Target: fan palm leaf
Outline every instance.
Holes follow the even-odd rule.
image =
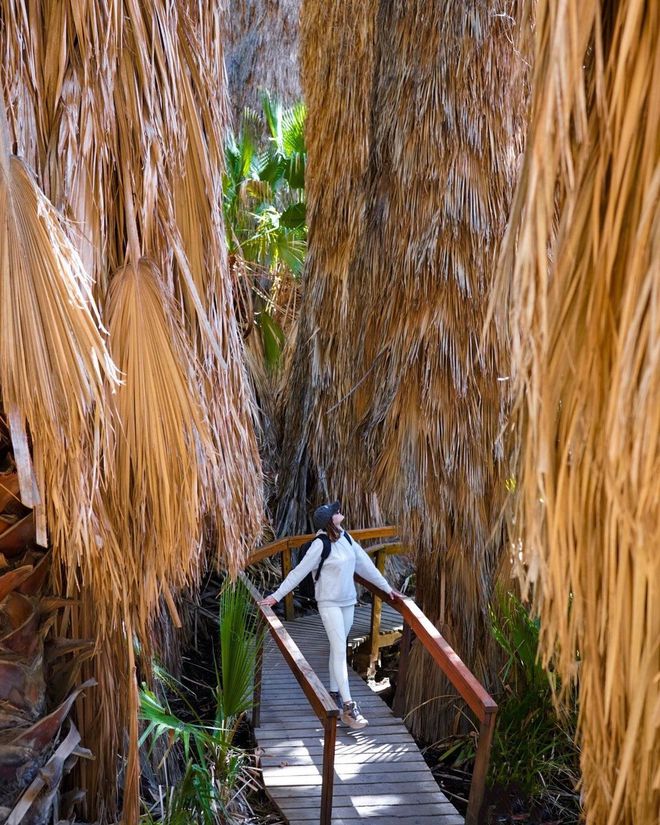
[[[210,430],[202,408],[196,365],[177,320],[178,314],[154,264],[143,258],[136,266],[129,264],[113,276],[106,305],[111,351],[125,379],[117,394],[119,424],[115,440],[113,475],[117,478],[109,493],[111,511],[125,556],[124,588],[132,594],[127,602],[140,605],[142,633],[146,633],[146,621],[158,604],[163,586],[178,590],[193,579],[199,567],[202,534],[201,517],[205,509],[205,495],[215,459]]]

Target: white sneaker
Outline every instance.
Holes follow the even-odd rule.
[[[369,724],[365,717],[361,714],[355,701],[348,702],[344,702],[342,711],[340,715],[341,722],[354,729],[360,729],[364,728]]]

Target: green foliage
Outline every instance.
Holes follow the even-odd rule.
[[[220,665],[216,667],[215,703],[212,723],[201,718],[195,704],[195,697],[177,680],[157,665],[154,666],[154,676],[164,689],[163,693],[173,693],[183,704],[190,719],[184,719],[173,711],[167,698],[161,699],[143,684],[140,694],[140,718],[146,724],[140,740],[140,746],[150,742],[150,753],[159,740],[167,743],[161,766],[172,751],[179,750],[186,766],[182,780],[167,788],[167,809],[163,821],[169,825],[192,822],[215,825],[226,820],[227,809],[245,775],[249,759],[244,751],[234,745],[236,730],[252,704],[252,687],[259,633],[250,597],[242,583],[227,580],[221,592],[219,608]],[[151,821],[150,815],[143,819],[143,824]]]
[[[243,267],[254,279],[254,322],[261,332],[267,364],[272,368],[278,364],[284,342],[284,334],[274,315],[272,292],[278,281],[287,276],[298,278],[302,272],[307,246],[306,207],[304,197],[306,151],[304,134],[306,110],[301,102],[288,110],[266,93],[262,97],[262,116],[250,110],[244,112],[238,133],[229,135],[225,149],[226,168],[223,183],[223,205],[230,258],[242,261]]]
[[[488,781],[491,787],[513,788],[528,799],[529,804],[550,806],[566,825],[579,822],[579,800],[576,788],[579,778],[579,752],[574,740],[577,711],[575,707],[559,713],[553,700],[553,693],[558,686],[553,672],[544,670],[537,656],[539,639],[540,623],[512,592],[498,592],[490,612],[492,634],[506,657],[500,673],[503,689],[498,699],[498,714],[492,748]],[[476,739],[472,735],[456,738],[442,750],[441,759],[444,764],[460,768],[469,768],[474,759]]]
[[[536,697],[545,699],[554,681],[550,673],[543,668],[537,656],[540,630],[540,620],[532,617],[523,603],[512,592],[500,592],[490,612],[492,634],[507,657],[505,664],[500,674],[502,681],[510,687],[516,695],[522,696],[531,693]]]
[[[579,777],[579,752],[574,740],[577,712],[576,706],[559,713],[553,700],[553,694],[557,687],[555,675],[551,670],[545,670],[538,659],[540,620],[531,617],[527,607],[513,594],[500,592],[491,611],[491,622],[493,635],[507,657],[501,675],[505,691],[500,703],[491,759],[489,781],[491,785],[517,784],[532,800],[551,795],[557,808],[561,809],[563,822],[577,822],[579,818],[579,805],[576,787]]]
[[[232,724],[251,708],[253,677],[256,660],[256,650],[255,641],[258,641],[258,630],[252,601],[244,585],[239,581],[233,583],[226,581],[221,591],[219,608],[220,614],[220,658],[221,664],[218,674],[216,694],[216,725],[221,727]]]

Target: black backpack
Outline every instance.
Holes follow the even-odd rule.
[[[306,554],[313,542],[318,538],[322,539],[323,548],[319,565],[313,578],[314,582],[318,581],[323,564],[330,554],[332,547],[332,543],[326,532],[322,532],[309,541],[302,545],[299,549],[298,563],[300,563]],[[350,545],[353,543],[350,534],[344,530],[344,535],[347,539]],[[304,582],[311,578],[311,572],[298,586],[302,586]]]

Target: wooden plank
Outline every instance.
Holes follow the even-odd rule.
[[[397,816],[396,825],[463,825],[464,821],[463,818],[457,815],[447,815],[440,817],[433,816],[420,818]],[[353,825],[357,822],[364,821],[358,812],[354,812],[350,817],[345,816],[341,817],[333,817],[332,821],[332,825]],[[290,825],[318,825],[318,818],[315,818],[308,812],[304,818],[288,819]],[[369,821],[373,825],[377,823],[383,823],[383,825],[392,825],[392,819],[387,815],[381,815],[378,817],[370,818]]]
[[[463,818],[456,814],[448,814],[443,816],[425,816],[418,819],[414,817],[402,817],[397,814],[396,825],[411,825],[463,825]],[[364,820],[357,810],[348,815],[333,817],[331,825],[353,825]],[[318,817],[314,818],[313,812],[307,811],[298,818],[287,817],[288,822],[292,825],[318,825]],[[371,825],[383,823],[383,825],[392,825],[393,820],[388,813],[368,818]]]
[[[455,812],[453,806],[441,793],[428,791],[424,792],[392,793],[384,792],[382,787],[374,785],[373,793],[359,794],[353,787],[350,797],[350,804],[356,808],[366,808],[378,805],[395,808],[403,806],[411,806],[418,802],[424,804],[432,803],[451,807],[448,812]],[[298,790],[300,794],[289,796],[282,796],[278,793],[278,802],[292,808],[307,806],[311,799],[320,800],[320,792],[315,793],[312,797],[312,789],[308,788],[292,789],[292,793]],[[347,805],[347,801],[339,795],[335,801],[334,810],[338,811]]]
[[[266,694],[262,694],[261,698],[263,705],[268,705],[275,713],[280,709],[288,709],[290,714],[299,711],[315,715],[306,702],[304,695],[300,696],[296,696],[292,695],[289,702],[282,702],[280,698],[274,693],[269,690]],[[369,695],[351,685],[349,680],[353,699],[357,701],[360,706],[380,709],[381,713],[400,720],[401,716],[396,716],[383,700],[378,697],[375,693]],[[290,688],[288,685],[284,684],[280,687],[281,692],[285,694],[289,694]]]
[[[358,795],[363,798],[378,798],[384,793],[382,783],[365,781],[356,783],[343,782],[337,784],[334,789],[334,797],[340,804],[342,797],[352,797]],[[320,800],[321,794],[320,786],[303,786],[293,787],[279,787],[273,790],[275,796],[279,799],[295,799]],[[446,799],[433,779],[414,783],[415,792],[412,796],[417,797],[417,790],[421,794],[435,796],[439,794],[441,798]],[[410,793],[410,786],[399,785]],[[392,788],[387,788],[389,794]]]
[[[293,728],[290,725],[286,735],[282,735],[282,728],[286,725],[284,721],[280,720],[275,724],[262,725],[260,729],[260,738],[263,734],[266,739],[270,733],[276,736],[279,732],[279,738],[283,739],[298,736],[305,732],[312,733],[322,736],[323,732],[323,727],[307,728],[300,726]],[[389,736],[397,732],[399,725],[372,725],[362,730],[352,730],[345,728],[341,731],[346,735],[359,741],[363,741],[362,736],[364,731],[369,731],[368,736],[379,736],[384,735]]]
[[[396,825],[464,825],[464,818],[457,814],[447,814],[439,817],[437,815],[404,817],[396,815]],[[363,817],[355,810],[350,816],[333,817],[331,825],[353,825],[357,822],[362,821]],[[308,811],[304,818],[287,818],[292,825],[318,825],[318,817],[315,817]],[[382,813],[368,820],[372,823],[381,822],[391,825],[392,820],[390,815]]]
[[[291,787],[298,786],[322,786],[322,777],[319,771],[314,774],[297,774],[282,767],[279,771],[271,770],[264,772],[264,780],[270,788],[277,786]],[[370,781],[392,785],[401,781],[399,772],[395,770],[389,771],[373,772],[369,777]],[[338,774],[336,778],[341,781],[343,785],[352,782],[354,786],[360,787],[364,779],[363,773],[357,772],[349,774],[346,770],[343,776]],[[427,775],[425,771],[415,771],[406,772],[405,781],[411,783],[424,780]]]
[[[263,707],[267,707],[271,715],[271,721],[276,718],[286,722],[287,727],[294,727],[299,724],[310,724],[314,718],[314,724],[320,724],[314,713],[310,713],[309,707],[305,708],[302,704],[292,702],[288,706],[280,703],[274,704],[267,700],[262,702]],[[394,715],[387,705],[379,708],[372,699],[360,701],[360,697],[353,692],[353,698],[363,710],[364,714],[369,721],[379,719],[378,724],[391,724],[401,725],[401,717]]]
[[[424,765],[420,761],[418,753],[411,752],[397,756],[396,760],[382,754],[375,758],[366,753],[358,753],[340,757],[335,754],[335,769],[339,766],[350,768],[366,765],[378,766],[381,770],[393,766],[406,766],[405,770],[420,769]],[[263,770],[287,767],[308,767],[320,770],[322,766],[323,754],[304,754],[293,756],[289,754],[274,754],[261,756],[260,766]]]
[[[389,745],[396,746],[404,744],[417,746],[408,731],[390,734],[387,739],[381,741],[380,737],[363,737],[359,739],[341,735],[338,729],[337,748],[372,748],[385,747]],[[271,732],[259,732],[258,739],[260,747],[267,750],[274,747],[286,748],[293,745],[306,747],[315,745],[323,742],[322,736],[314,737],[312,733],[302,736],[283,736],[273,729]]]
[[[389,801],[390,796],[383,796],[382,802],[373,796],[368,804],[357,804],[352,797],[349,805],[333,804],[333,812],[336,816],[343,817],[348,816],[355,812],[359,813],[361,817],[383,816],[384,809],[393,809],[392,814],[398,818],[402,811],[396,811],[397,805]],[[414,804],[415,816],[421,818],[425,816],[439,816],[450,815],[456,812],[454,807],[451,803],[434,800],[422,801],[417,800]],[[291,802],[282,803],[281,807],[285,812],[288,810],[298,815],[302,808],[306,813],[307,809],[304,800],[295,800]],[[411,804],[410,801],[399,804]]]
[[[403,743],[399,750],[385,748],[375,753],[372,745],[363,746],[352,750],[337,750],[335,754],[335,762],[349,763],[357,761],[373,762],[382,761],[398,762],[412,755],[418,760],[419,754],[414,745],[407,743]],[[263,748],[260,757],[260,764],[272,766],[284,760],[292,764],[296,760],[305,759],[319,761],[323,754],[323,747],[303,748],[295,747]]]
[[[425,774],[426,765],[421,758],[419,760],[404,762],[368,762],[353,764],[335,761],[335,773],[340,777],[350,778],[357,775],[363,777],[369,774],[396,776],[403,773],[420,774]],[[262,767],[264,776],[271,775],[312,778],[320,776],[320,766],[313,763],[309,764],[285,764],[286,760],[282,760],[278,765]]]
[[[345,754],[340,755],[335,752],[335,765],[395,765],[406,765],[410,764],[419,767],[419,752],[410,750],[405,753],[394,755],[390,753],[381,753],[374,756],[368,752]],[[260,760],[262,768],[301,767],[305,766],[319,768],[323,763],[323,752],[319,753],[280,754],[263,754]]]

